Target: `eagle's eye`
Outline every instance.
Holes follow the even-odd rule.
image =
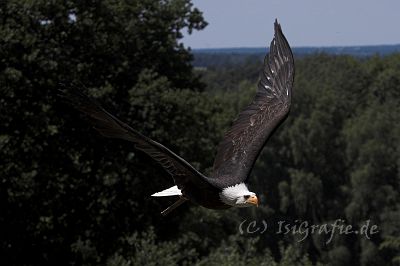
[[[246,200],[249,199],[250,195],[244,195],[244,199]]]

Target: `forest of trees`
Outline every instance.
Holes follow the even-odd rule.
[[[400,258],[400,53],[382,57],[358,58],[317,54],[295,59],[296,71],[291,112],[284,124],[279,128],[263,150],[250,177],[250,189],[260,195],[261,207],[220,211],[210,210],[190,204],[183,205],[165,218],[159,213],[175,199],[154,199],[149,195],[172,185],[172,180],[165,171],[146,155],[134,149],[130,143],[101,137],[81,115],[57,98],[57,90],[64,84],[76,86],[101,102],[106,109],[139,131],[172,149],[202,172],[209,174],[218,143],[234,118],[251,100],[254,95],[262,61],[250,59],[238,63],[198,69],[191,66],[193,56],[181,42],[183,32],[195,33],[208,25],[201,13],[189,0],[35,1],[5,0],[0,5],[0,265],[322,265],[399,265]],[[306,237],[298,233],[278,234],[280,220],[294,225],[306,222],[311,225],[333,224],[338,219],[360,231],[366,223],[378,226],[371,234],[333,234],[314,233]],[[268,229],[263,233],[244,230],[254,220],[258,226],[268,222]]]

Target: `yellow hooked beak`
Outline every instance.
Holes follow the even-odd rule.
[[[249,203],[257,206],[258,208],[258,200],[257,196],[253,195],[255,196],[250,196],[246,201],[246,203]]]

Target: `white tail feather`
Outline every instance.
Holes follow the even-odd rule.
[[[173,196],[178,196],[182,195],[181,190],[176,186],[172,186],[174,187],[171,187],[162,191],[153,194],[150,196],[156,197]]]

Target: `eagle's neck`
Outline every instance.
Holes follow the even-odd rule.
[[[246,185],[243,183],[238,183],[240,184],[235,184],[237,185],[227,187],[222,190],[219,195],[222,202],[229,205],[234,206],[236,205],[236,201],[238,197],[251,193],[248,189]]]

